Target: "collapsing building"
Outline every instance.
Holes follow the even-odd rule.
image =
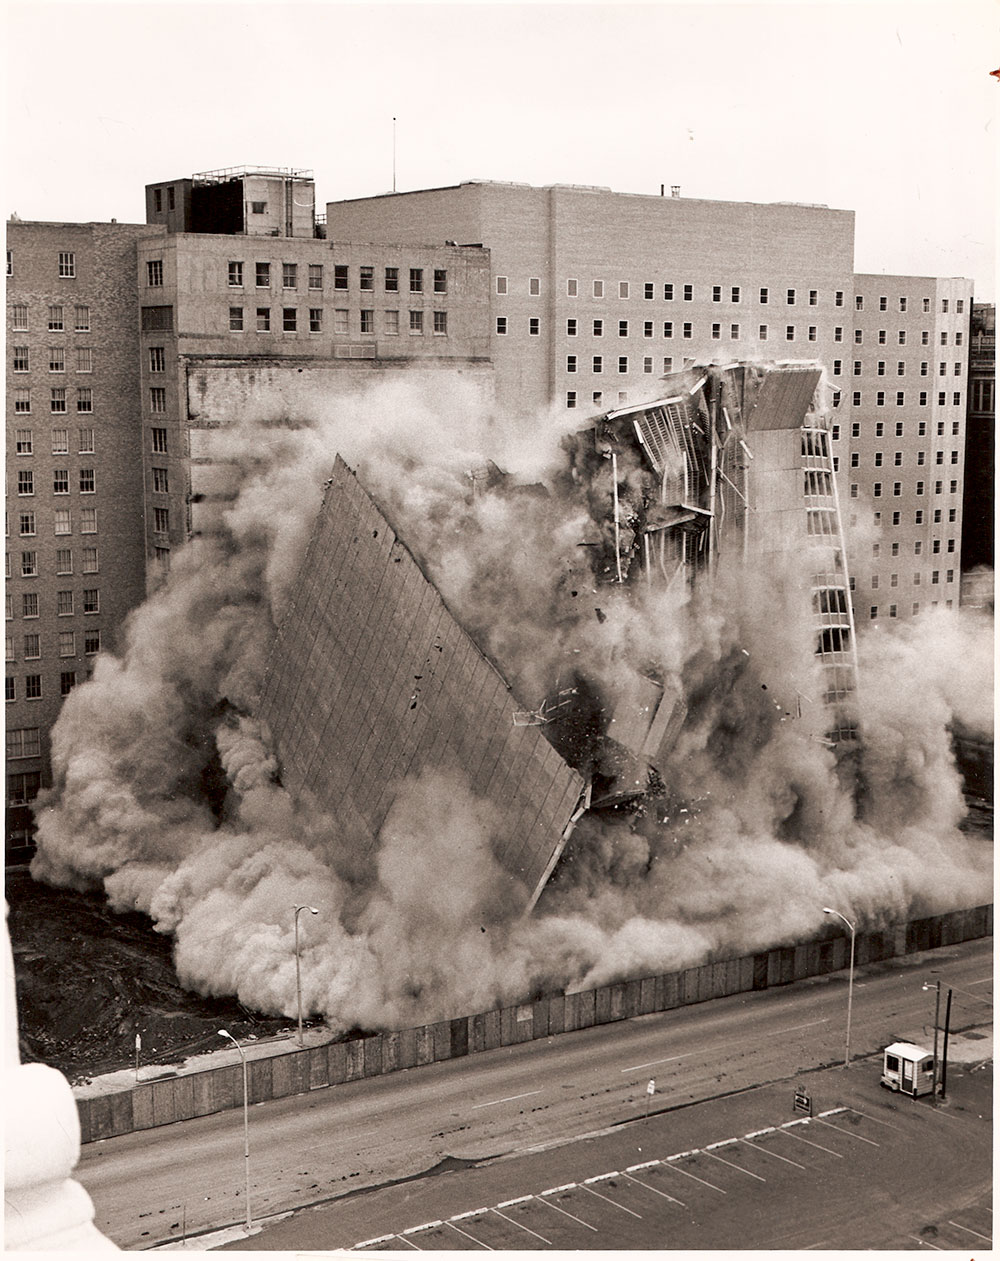
[[[494,853],[524,909],[533,907],[557,863],[575,822],[586,809],[627,809],[670,789],[662,774],[688,714],[684,690],[649,663],[624,663],[617,679],[589,677],[585,660],[559,673],[548,696],[533,708],[518,704],[498,670],[455,618],[379,508],[339,457],[290,604],[272,645],[259,708],[275,740],[284,784],[294,793],[310,792],[343,827],[344,842],[370,854],[397,793],[408,778],[432,767],[458,769],[494,810]],[[568,479],[586,506],[591,526],[576,551],[594,589],[613,586],[626,601],[649,589],[707,582],[722,558],[744,559],[764,571],[792,557],[811,585],[811,615],[824,692],[807,703],[806,726],[847,764],[856,745],[856,661],[848,578],[826,418],[812,409],[822,371],[812,364],[698,366],[667,377],[664,398],[601,415],[591,427],[567,439]],[[487,476],[473,479],[473,494],[503,492],[504,477],[493,467]]]

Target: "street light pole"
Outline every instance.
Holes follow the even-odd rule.
[[[302,1008],[301,997],[301,988],[299,942],[299,913],[305,909],[314,915],[318,914],[318,909],[307,905],[296,905],[294,909],[295,949],[297,999],[298,1028],[297,1041],[299,1048],[303,1046]]]
[[[850,1047],[853,993],[853,983],[855,948],[855,924],[848,920],[844,915],[832,908],[823,907],[824,914],[833,914],[843,921],[847,926],[850,932],[850,953],[848,1006],[845,1057],[845,1068],[850,1066]]]
[[[247,1061],[242,1048],[236,1039],[226,1030],[218,1030],[218,1036],[226,1038],[233,1042],[239,1052],[242,1063],[243,1092],[244,1132],[244,1149],[246,1229],[249,1234],[252,1225],[250,1195],[249,1148],[248,1109],[248,1094]]]
[[[936,1101],[937,1095],[938,1073],[938,1040],[940,997],[940,979],[934,983],[936,994],[934,1029],[933,1067],[932,1086],[932,1098]],[[922,988],[926,990],[932,987],[925,983]]]

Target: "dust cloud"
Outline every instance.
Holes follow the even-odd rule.
[[[819,929],[828,904],[868,926],[990,900],[992,859],[986,845],[958,831],[964,809],[948,724],[991,734],[991,620],[941,609],[907,623],[883,623],[861,637],[861,720],[865,736],[860,809],[836,772],[833,753],[798,716],[820,694],[801,573],[793,560],[751,573],[734,564],[695,592],[597,585],[580,554],[594,523],[560,440],[566,417],[540,417],[527,429],[492,415],[472,388],[443,375],[421,386],[388,384],[288,415],[262,391],[230,427],[213,431],[214,451],[235,476],[234,496],[207,531],[178,551],[168,582],[130,617],[121,652],[99,657],[92,679],[68,696],[53,734],[54,786],[39,798],[35,877],[59,885],[104,889],[115,908],[147,912],[159,932],[173,934],[179,978],[204,994],[232,994],[259,1011],[295,1014],[293,905],[314,904],[321,915],[301,917],[303,1006],[340,1030],[399,1027],[484,1009],[556,987],[580,988],[794,941]],[[534,914],[523,918],[505,899],[506,880],[492,857],[492,807],[474,795],[460,770],[424,774],[403,785],[370,858],[341,821],[289,796],[280,784],[277,760],[253,714],[269,639],[282,616],[337,452],[358,472],[460,620],[502,668],[522,703],[533,707],[574,669],[599,692],[650,666],[687,701],[688,718],[663,773],[664,791],[636,811],[585,814]],[[472,492],[488,460],[546,492]]]

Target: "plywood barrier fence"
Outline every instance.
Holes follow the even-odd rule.
[[[475,1053],[741,993],[761,990],[845,969],[849,961],[849,937],[838,935],[661,975],[614,983],[589,991],[547,997],[500,1009],[404,1030],[290,1051],[248,1061],[248,1092],[252,1104]],[[77,1099],[84,1143],[242,1106],[242,1072],[239,1063],[145,1083],[104,1095]],[[993,935],[993,905],[986,905],[893,926],[877,932],[857,933],[855,947],[856,966]]]

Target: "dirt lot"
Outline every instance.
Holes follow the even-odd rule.
[[[137,914],[118,916],[109,911],[99,896],[49,888],[32,880],[25,867],[6,872],[6,895],[9,905],[9,926],[14,955],[22,1062],[39,1061],[58,1068],[73,1081],[134,1064],[136,1032],[142,1039],[141,1063],[165,1062],[219,1046],[217,1030],[224,1026],[237,1037],[266,1036],[291,1026],[287,1019],[266,1018],[249,1011],[233,999],[204,999],[181,988],[173,968],[170,939],[153,932],[148,918]]]

